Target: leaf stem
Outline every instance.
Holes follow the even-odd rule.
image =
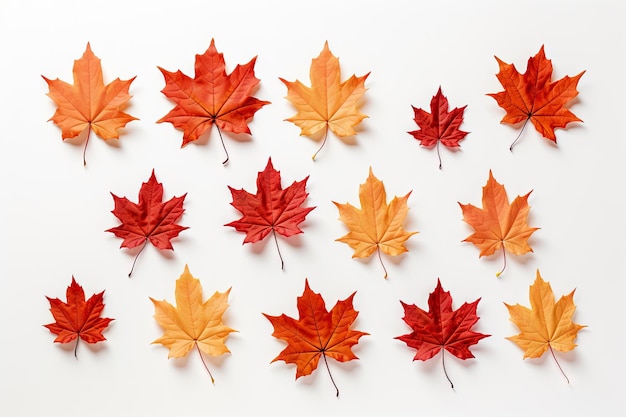
[[[324,358],[325,365],[329,374],[331,381],[336,390],[336,397],[339,397],[339,392],[338,388],[330,371],[330,369],[328,363],[327,358],[324,352],[322,352],[323,360]]]
[[[88,126],[87,136],[86,139],[83,151],[83,166],[86,166],[86,149],[90,138],[91,132],[91,122]]]
[[[204,359],[198,345],[197,341],[194,342],[197,351],[203,364],[211,379],[212,384],[215,384],[215,381]]]
[[[524,123],[518,135],[511,145],[510,146],[509,150],[512,152],[514,145],[517,143],[521,136],[527,124],[530,119],[531,115],[529,113],[528,117]]]
[[[506,251],[504,245],[502,247],[503,256],[503,260],[504,260],[502,269],[498,272],[496,273],[496,277],[500,277],[501,275],[504,271],[507,265]]]
[[[566,380],[568,384],[570,383],[569,379],[566,374],[565,374],[556,357],[552,347],[553,346],[549,345],[549,349],[551,354],[557,365],[560,371]]]
[[[379,245],[377,245],[377,254],[382,267],[384,271],[384,278],[387,279],[388,275],[387,270],[383,262]]]
[[[445,375],[450,384],[452,389],[454,389],[454,386],[451,380],[448,375],[445,364],[445,350],[442,345],[441,354],[442,352],[442,364],[444,372]]]
[[[132,274],[137,260],[139,256],[146,246],[148,241],[148,239],[146,239],[143,245],[135,257],[130,271],[128,274],[129,279],[130,278]]]
[[[221,141],[222,146],[226,156],[226,159],[221,163],[224,165],[226,165],[229,161],[229,154],[225,145],[221,131],[221,129],[217,125],[216,123],[216,127]]]
[[[325,144],[327,139],[329,128],[327,122],[326,126],[325,133],[323,141],[321,145],[315,153],[313,154],[312,159],[313,160],[315,160],[317,155],[321,151]]]
[[[276,232],[274,228],[272,228],[272,232],[274,239],[281,263],[281,270],[285,271],[284,270],[284,262],[280,249],[277,238]]]
[[[74,349],[74,355],[77,361],[77,350],[79,342],[80,336],[79,334],[76,339],[76,343]]]
[[[440,152],[440,140],[438,139],[436,143],[436,148],[439,161],[439,168],[441,171],[442,167],[442,162]]]

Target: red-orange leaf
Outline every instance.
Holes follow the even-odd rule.
[[[482,191],[482,209],[470,204],[459,204],[462,210],[464,221],[474,228],[474,233],[463,240],[472,243],[480,249],[479,257],[492,255],[497,249],[502,249],[504,260],[503,269],[495,274],[499,277],[506,267],[506,250],[518,256],[533,251],[528,243],[528,239],[538,228],[528,226],[527,220],[530,208],[528,204],[528,198],[531,192],[522,196],[518,196],[510,203],[504,186],[496,181],[490,169],[488,180]]]
[[[422,146],[429,147],[436,146],[439,160],[439,169],[442,167],[439,149],[439,142],[449,148],[456,148],[460,146],[459,143],[469,133],[458,129],[463,121],[463,114],[466,106],[448,111],[448,100],[442,93],[440,86],[437,93],[432,99],[430,104],[431,114],[420,108],[412,107],[414,111],[414,120],[419,127],[419,130],[407,132],[416,139],[419,140]]]
[[[403,320],[413,329],[411,333],[395,338],[405,342],[408,346],[417,349],[413,360],[420,360],[425,361],[432,358],[443,349],[460,359],[475,358],[469,348],[488,335],[472,331],[471,329],[480,318],[476,315],[477,306],[480,298],[471,303],[465,303],[456,310],[452,310],[452,298],[449,292],[443,290],[439,278],[434,292],[430,294],[428,299],[429,311],[422,310],[414,304],[410,305],[401,301],[405,313]],[[442,352],[442,361],[446,376],[452,385],[447,373]]]
[[[260,100],[250,95],[259,82],[254,73],[255,57],[246,64],[237,66],[230,74],[226,74],[223,54],[218,52],[212,39],[210,46],[204,54],[196,55],[194,79],[189,77],[180,71],[171,72],[159,67],[165,79],[166,85],[162,92],[177,105],[166,115],[156,122],[168,122],[178,129],[183,130],[183,146],[195,141],[215,124],[224,147],[221,130],[237,134],[242,133],[251,134],[247,122],[259,109],[270,102]],[[228,160],[228,154],[225,147],[226,157],[225,164]]]
[[[51,120],[61,128],[63,140],[79,136],[83,131],[87,130],[85,145],[86,150],[91,129],[104,140],[119,138],[118,129],[123,128],[128,122],[138,119],[127,114],[121,110],[130,98],[129,87],[135,77],[128,80],[121,80],[117,78],[108,84],[104,85],[100,59],[93,54],[88,43],[85,51],[82,57],[74,62],[73,70],[74,84],[69,84],[58,79],[53,80],[43,77],[49,87],[48,95],[58,106]],[[83,161],[85,164],[85,157],[83,152]]]
[[[280,172],[274,169],[270,157],[265,169],[257,175],[257,194],[252,194],[242,189],[235,189],[229,186],[233,200],[231,204],[243,215],[240,219],[224,225],[233,227],[238,231],[246,233],[243,244],[257,242],[264,239],[271,231],[277,244],[276,233],[288,237],[297,234],[303,233],[298,225],[305,220],[306,215],[316,207],[301,207],[308,195],[306,191],[306,184],[308,177],[301,181],[295,181],[285,189],[282,188]],[[281,255],[281,268],[284,266]]]
[[[567,103],[578,95],[577,84],[585,71],[573,77],[566,76],[552,83],[551,79],[553,70],[551,60],[546,59],[543,45],[538,53],[528,60],[527,68],[525,74],[520,74],[513,64],[508,64],[495,57],[499,65],[498,79],[504,88],[502,92],[487,94],[496,100],[499,106],[507,112],[501,122],[511,124],[524,123],[524,128],[529,119],[540,134],[556,143],[555,128],[565,128],[567,124],[581,120],[565,107]],[[517,140],[517,138],[510,147],[512,148]]]
[[[46,296],[50,304],[50,310],[56,322],[45,325],[52,333],[58,335],[53,342],[60,343],[68,343],[76,339],[76,345],[74,349],[74,355],[76,355],[79,338],[88,343],[95,343],[106,340],[102,333],[113,319],[100,317],[104,307],[103,298],[104,291],[92,295],[86,302],[83,288],[72,277],[72,281],[66,292],[66,302],[61,301],[59,298],[51,298]]]
[[[354,292],[348,298],[337,302],[330,312],[326,309],[324,300],[320,294],[313,292],[310,288],[307,280],[305,280],[305,287],[303,295],[297,298],[297,305],[299,313],[299,318],[295,319],[284,314],[277,316],[264,315],[272,324],[274,328],[273,336],[289,344],[272,362],[280,360],[296,365],[296,379],[311,374],[317,367],[321,357],[324,361],[338,396],[339,392],[328,367],[327,356],[343,363],[358,358],[351,350],[358,342],[360,337],[369,334],[364,332],[350,329],[358,314],[353,307]]]
[[[180,197],[173,197],[167,201],[163,202],[163,185],[157,181],[153,170],[148,182],[142,184],[139,194],[138,203],[132,202],[125,197],[119,197],[112,193],[115,204],[115,208],[112,212],[123,224],[106,230],[123,239],[120,247],[133,248],[143,245],[137,255],[135,261],[149,240],[158,249],[174,250],[170,239],[177,237],[180,232],[188,228],[175,223],[184,213],[183,205],[186,193]],[[131,268],[129,276],[133,273]]]

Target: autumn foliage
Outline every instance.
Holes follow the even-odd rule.
[[[359,188],[360,209],[348,203],[344,204],[333,202],[339,211],[340,219],[350,230],[347,234],[336,240],[348,244],[354,251],[352,258],[367,258],[376,252],[383,266],[385,279],[388,274],[382,262],[381,251],[391,256],[396,256],[408,251],[404,243],[417,232],[408,232],[403,229],[403,223],[408,213],[407,201],[411,192],[402,197],[395,197],[387,204],[386,193],[383,182],[375,177],[370,166],[368,178]]]
[[[242,214],[241,218],[224,225],[234,227],[237,231],[246,233],[243,243],[252,243],[260,241],[265,238],[268,234],[272,233],[278,249],[281,260],[281,269],[285,267],[277,241],[277,234],[287,237],[303,233],[299,226],[305,219],[307,214],[316,207],[301,207],[309,194],[306,190],[307,177],[301,181],[295,181],[288,187],[282,188],[280,171],[275,170],[270,157],[265,169],[257,174],[257,194],[252,194],[242,189],[235,189],[229,186],[232,197],[232,205]]]
[[[176,223],[184,212],[183,205],[186,193],[180,197],[173,197],[167,201],[163,202],[163,185],[157,181],[153,170],[148,181],[142,184],[139,194],[138,203],[133,202],[124,197],[119,197],[111,193],[114,200],[115,206],[112,212],[122,223],[118,226],[105,230],[122,239],[121,247],[130,249],[141,246],[141,248],[135,257],[135,261],[148,242],[152,243],[156,248],[161,249],[173,250],[171,239],[177,237],[180,232],[188,228]],[[131,268],[129,276],[133,273]]]
[[[495,99],[500,107],[507,111],[501,122],[514,125],[524,121],[522,131],[528,121],[531,121],[537,131],[544,137],[556,143],[555,128],[564,128],[571,122],[582,121],[565,106],[578,95],[577,85],[585,70],[574,77],[566,76],[556,81],[551,80],[553,68],[551,61],[546,58],[543,45],[537,54],[528,60],[526,72],[521,75],[513,64],[508,64],[496,57],[499,67],[498,79],[504,88],[502,92],[487,94]]]
[[[310,288],[307,280],[305,280],[305,288],[302,296],[297,298],[297,305],[300,317],[296,319],[283,314],[277,317],[262,313],[271,322],[274,328],[273,336],[284,341],[288,344],[272,362],[281,360],[296,365],[296,379],[310,374],[317,368],[320,358],[324,361],[338,396],[339,392],[330,372],[327,357],[342,362],[358,359],[352,351],[352,347],[357,344],[360,338],[368,333],[351,329],[352,324],[356,320],[358,313],[353,307],[354,292],[347,299],[338,301],[330,311],[326,309],[324,300],[320,294],[313,292]]]
[[[492,255],[497,250],[502,249],[504,261],[504,267],[495,275],[500,276],[506,267],[506,251],[510,252],[516,255],[521,255],[533,251],[528,243],[528,239],[538,228],[528,226],[527,221],[530,208],[527,200],[532,191],[522,196],[517,196],[510,204],[504,186],[496,181],[490,169],[488,181],[483,188],[482,208],[469,204],[459,204],[462,210],[464,221],[474,229],[473,233],[462,241],[472,243],[480,249],[479,257]]]
[[[251,133],[247,123],[259,109],[270,103],[250,96],[260,81],[254,74],[255,57],[243,65],[237,65],[230,75],[226,73],[223,54],[218,52],[213,40],[204,54],[196,55],[194,79],[179,71],[171,72],[159,67],[164,77],[166,84],[161,92],[177,105],[167,114],[156,123],[168,122],[183,132],[182,146],[197,140],[215,124],[224,146],[221,130],[237,134],[243,133],[247,134]],[[223,163],[228,162],[228,153],[225,147],[226,159]]]
[[[572,319],[577,306],[573,303],[574,290],[555,302],[555,297],[549,282],[545,282],[537,269],[535,282],[530,286],[529,294],[531,309],[518,304],[514,305],[505,304],[510,314],[511,321],[522,331],[517,335],[506,338],[515,343],[524,350],[524,358],[540,358],[548,349],[562,372],[567,379],[555,356],[554,351],[567,352],[572,350],[577,346],[574,342],[579,331],[586,326],[574,323]]]
[[[295,106],[298,111],[295,115],[285,120],[296,124],[301,130],[301,135],[315,137],[319,132],[324,131],[324,139],[320,148],[313,156],[313,160],[326,142],[329,128],[338,137],[352,136],[356,134],[354,127],[367,117],[359,111],[359,104],[366,89],[364,84],[369,74],[358,77],[354,75],[342,82],[339,61],[331,52],[328,46],[328,42],[325,42],[323,50],[318,57],[312,60],[310,71],[311,88],[306,86],[297,80],[293,82],[280,78],[288,90],[287,99]]]
[[[230,352],[225,343],[230,333],[236,331],[224,325],[223,316],[228,306],[228,298],[230,289],[222,293],[216,291],[209,299],[203,301],[202,288],[200,281],[191,274],[186,264],[184,271],[176,282],[175,296],[176,302],[176,307],[165,300],[161,301],[150,298],[155,308],[154,318],[164,331],[163,335],[151,343],[163,345],[169,349],[168,358],[180,358],[186,356],[191,350],[195,348],[212,380],[214,379],[203,358],[202,353],[213,356],[217,356]]]
[[[76,339],[76,344],[74,350],[74,354],[76,357],[79,338],[91,344],[106,340],[102,333],[114,319],[100,317],[105,306],[103,302],[104,291],[93,295],[86,301],[83,289],[72,276],[72,281],[66,292],[66,302],[61,301],[59,298],[51,298],[46,296],[50,304],[50,310],[56,322],[45,325],[50,332],[57,335],[54,341],[56,343],[68,343]]]
[[[58,79],[50,79],[43,77],[49,88],[48,95],[58,106],[51,120],[62,129],[62,136],[64,140],[76,137],[86,130],[85,151],[92,131],[104,140],[119,138],[119,129],[124,127],[129,122],[137,119],[121,110],[130,99],[129,88],[135,77],[128,80],[121,80],[117,78],[107,85],[104,84],[101,62],[93,53],[88,42],[85,52],[82,57],[74,62],[73,71],[74,85]],[[85,156],[83,152],[83,162],[85,163]]]
[[[449,292],[443,290],[438,278],[436,289],[429,295],[428,302],[429,310],[425,311],[413,304],[409,305],[401,301],[404,311],[403,320],[411,327],[412,332],[395,338],[404,342],[410,347],[416,349],[414,360],[427,361],[443,350],[448,352],[460,359],[475,358],[469,348],[488,336],[471,330],[480,318],[476,314],[479,299],[469,303],[464,303],[456,310],[452,310],[452,298]],[[442,352],[442,360],[444,371],[449,382],[453,386],[447,374]]]
[[[459,129],[463,121],[463,116],[466,106],[448,111],[449,106],[447,97],[442,94],[440,86],[437,93],[431,100],[430,105],[430,114],[423,109],[412,106],[414,113],[414,120],[420,129],[408,132],[425,147],[431,147],[436,146],[440,170],[442,166],[439,146],[440,143],[449,148],[457,148],[460,146],[459,142],[464,139],[468,133]]]

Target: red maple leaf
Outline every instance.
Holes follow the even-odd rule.
[[[350,349],[357,344],[361,336],[368,335],[368,333],[350,329],[358,314],[353,307],[354,292],[347,299],[338,301],[329,313],[326,308],[324,300],[320,294],[313,292],[310,288],[307,280],[305,280],[305,288],[302,296],[297,298],[297,305],[299,313],[299,319],[295,319],[284,314],[277,316],[264,315],[272,324],[274,328],[273,336],[289,343],[272,362],[280,360],[296,364],[296,379],[310,374],[317,368],[320,358],[323,358],[338,397],[339,391],[332,377],[327,360],[327,356],[343,363],[358,358]]]
[[[74,350],[74,356],[76,357],[79,338],[88,343],[95,343],[106,340],[102,333],[114,319],[100,317],[104,307],[103,298],[104,291],[92,295],[86,302],[83,289],[75,280],[72,275],[72,281],[66,292],[66,303],[57,298],[46,297],[50,304],[50,311],[55,319],[54,323],[43,325],[52,333],[58,335],[53,342],[60,343],[68,343],[76,339],[76,344]]]
[[[246,236],[243,243],[252,243],[260,241],[272,232],[281,261],[281,269],[284,269],[284,263],[278,245],[276,233],[287,237],[304,232],[299,227],[300,222],[304,222],[306,215],[316,207],[301,207],[308,195],[305,189],[308,176],[303,181],[295,181],[288,187],[282,190],[280,171],[275,170],[269,157],[266,168],[257,175],[257,194],[252,194],[242,189],[235,189],[229,186],[233,200],[231,204],[244,216],[239,219],[224,225],[234,227],[237,231],[245,232]]]
[[[544,137],[556,143],[555,128],[565,128],[567,124],[581,120],[564,106],[579,94],[576,88],[579,80],[585,72],[585,70],[573,77],[566,76],[556,81],[551,81],[553,67],[551,61],[546,59],[543,45],[537,54],[528,60],[526,72],[522,75],[518,72],[513,64],[508,64],[495,57],[499,65],[499,72],[496,76],[504,88],[502,92],[487,94],[495,99],[500,107],[507,112],[500,122],[511,124],[524,123],[519,135],[512,144],[510,150],[515,145],[528,121],[532,122],[538,132]]]
[[[456,148],[460,146],[459,142],[469,133],[458,129],[463,121],[463,114],[466,106],[448,111],[448,100],[442,93],[440,86],[437,93],[432,99],[430,104],[431,114],[420,108],[412,107],[414,111],[414,120],[421,129],[409,132],[415,139],[419,140],[422,146],[429,147],[436,146],[440,170],[442,167],[441,158],[439,148],[439,142],[449,148]]]
[[[148,182],[143,183],[139,192],[138,204],[130,201],[125,197],[119,197],[112,193],[115,204],[114,210],[112,212],[123,224],[105,231],[112,232],[116,236],[124,239],[121,246],[131,249],[142,245],[134,260],[129,276],[132,274],[136,260],[139,255],[149,241],[159,249],[174,250],[170,240],[189,227],[179,226],[176,222],[184,212],[183,205],[186,193],[180,197],[174,197],[167,201],[163,202],[163,185],[157,181],[153,170]]]
[[[165,79],[166,85],[161,92],[177,104],[167,115],[157,121],[157,123],[168,122],[184,132],[182,146],[196,140],[215,124],[227,157],[223,164],[228,162],[228,154],[223,141],[221,129],[235,134],[244,133],[251,134],[247,121],[263,106],[271,103],[249,96],[260,81],[254,74],[255,57],[246,64],[237,66],[230,74],[226,74],[223,54],[217,52],[213,39],[205,54],[195,56],[195,75],[193,79],[184,74],[179,70],[174,73],[159,67]]]
[[[425,361],[432,358],[443,349],[463,360],[474,357],[469,348],[483,338],[490,336],[470,330],[479,319],[476,314],[477,306],[480,298],[471,303],[465,303],[457,310],[452,310],[452,298],[449,292],[443,291],[439,278],[434,292],[430,294],[428,299],[429,311],[425,311],[415,305],[408,305],[401,301],[405,313],[403,320],[413,329],[411,333],[396,337],[417,351],[413,359]],[[445,375],[452,387],[454,387],[446,371],[444,357],[442,351],[442,362]]]

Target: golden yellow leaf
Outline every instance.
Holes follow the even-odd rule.
[[[549,349],[556,362],[553,350],[564,352],[570,351],[577,346],[574,342],[578,331],[587,326],[577,324],[572,321],[572,317],[575,311],[576,307],[573,301],[574,290],[567,295],[563,296],[556,302],[550,284],[542,279],[538,269],[535,281],[530,287],[529,294],[531,309],[518,304],[512,305],[505,304],[509,311],[511,321],[521,330],[520,334],[506,338],[516,343],[524,352],[524,359],[541,357]]]
[[[353,127],[361,122],[366,116],[359,111],[358,106],[361,99],[366,90],[364,83],[370,73],[360,77],[353,75],[342,83],[340,79],[340,67],[338,58],[333,55],[329,49],[328,42],[325,42],[324,48],[318,57],[313,59],[310,69],[311,87],[307,87],[297,80],[292,82],[279,78],[288,88],[287,98],[298,110],[297,114],[287,119],[301,128],[301,136],[313,136],[325,128],[323,148],[329,129],[339,137],[351,136],[357,134]],[[317,156],[318,150],[313,157]]]
[[[195,347],[209,373],[201,353],[216,356],[229,352],[225,342],[229,334],[236,331],[223,324],[222,317],[228,306],[228,297],[230,289],[222,293],[216,291],[208,300],[202,302],[202,287],[200,281],[192,276],[186,264],[184,272],[176,282],[176,308],[165,300],[160,301],[150,298],[155,307],[155,320],[164,330],[163,335],[151,343],[156,344],[161,344],[169,349],[168,358],[179,358],[185,356]]]
[[[339,210],[340,216],[339,220],[343,221],[350,230],[348,234],[336,240],[347,244],[354,249],[353,258],[366,258],[377,252],[382,265],[380,251],[392,256],[396,256],[408,251],[404,244],[409,237],[419,232],[408,232],[403,229],[403,223],[408,213],[407,201],[411,191],[402,197],[395,197],[387,204],[384,183],[375,177],[370,166],[368,178],[365,183],[360,185],[359,194],[361,210],[348,203],[344,204],[333,202]],[[385,278],[387,278],[387,272],[383,265],[385,272]]]

